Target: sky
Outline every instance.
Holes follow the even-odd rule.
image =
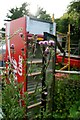
[[[29,3],[30,4],[29,8],[31,13],[34,14],[35,14],[38,7],[44,8],[44,10],[48,11],[46,12],[50,14],[50,15],[54,14],[54,17],[57,18],[61,17],[66,11],[67,10],[67,6],[69,5],[72,0],[12,0],[14,1],[10,0],[2,0],[0,4],[0,28],[4,27],[4,22],[5,24],[4,19],[6,19],[6,16],[8,12],[9,14],[9,10],[12,8],[18,7],[22,7],[20,6],[25,2]]]

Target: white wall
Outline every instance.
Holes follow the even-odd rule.
[[[53,33],[52,34],[54,33],[53,27],[53,23],[46,22],[40,21],[36,19],[33,19],[27,16],[26,19],[26,24],[27,22],[26,26],[27,24],[26,29],[26,31],[33,34],[43,34],[43,32]],[[52,31],[51,32],[51,30],[52,30]]]

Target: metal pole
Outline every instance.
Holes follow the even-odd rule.
[[[46,95],[47,92],[46,85],[45,81],[46,83],[46,59],[44,54],[45,50],[45,47],[43,45],[43,52],[42,56],[43,54],[42,59],[42,101],[41,99],[42,104],[42,108],[41,109],[42,113],[41,114],[43,119],[43,113],[46,109],[46,99],[47,93]],[[47,38],[45,32],[44,35],[44,40],[48,39]]]
[[[68,26],[68,71],[70,71],[70,23]]]
[[[55,90],[55,73],[56,61],[56,50],[57,44],[56,46],[57,42],[57,37],[55,37],[55,42],[54,55],[52,58],[52,70],[53,78],[51,86],[51,90],[52,96],[51,94],[52,107],[52,111],[51,112],[55,111],[54,110],[54,105],[55,107],[54,102]]]

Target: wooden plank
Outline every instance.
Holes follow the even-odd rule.
[[[69,49],[75,49],[76,50],[78,48],[72,47]]]
[[[69,74],[67,73],[74,74],[80,74],[80,71],[69,71],[59,70],[55,70],[56,73],[64,73]],[[36,73],[28,74],[28,76],[35,76],[41,74],[41,72]],[[47,70],[50,72],[51,71],[52,73],[52,70]]]
[[[42,62],[42,60],[31,60],[33,61],[28,61],[28,64],[41,64]]]
[[[28,92],[28,95],[30,95],[34,93],[36,91],[32,91]]]
[[[78,46],[78,44],[71,44],[71,46]]]
[[[37,102],[39,103],[36,103],[27,107],[29,109],[31,109],[40,105],[41,105],[41,102]]]
[[[59,70],[55,70],[56,73],[60,73],[71,74],[75,74],[80,75],[80,71],[69,71]]]
[[[0,67],[0,70],[5,70],[7,68],[5,67]]]
[[[33,76],[40,75],[41,73],[42,72],[38,72],[34,73],[28,74],[28,77]]]

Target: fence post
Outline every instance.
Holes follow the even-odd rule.
[[[42,53],[43,51],[42,58],[42,110],[41,108],[42,114],[41,112],[42,116],[43,119],[43,113],[46,109],[46,99],[47,93],[46,95],[47,92],[46,85],[45,81],[46,83],[46,59],[44,54],[45,50],[45,47],[43,45],[43,49]],[[44,40],[48,39],[46,38],[46,34],[44,32]]]
[[[51,112],[55,111],[54,110],[54,106],[55,106],[54,102],[55,90],[55,74],[56,62],[56,51],[57,41],[57,37],[55,37],[55,42],[54,55],[52,58],[52,69],[53,77],[51,87],[51,94],[52,92],[51,96],[52,106],[52,111]]]

